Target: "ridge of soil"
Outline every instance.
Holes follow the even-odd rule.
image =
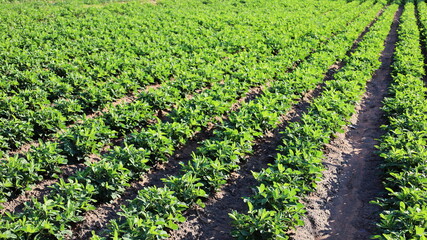
[[[117,212],[121,211],[120,205],[125,204],[127,200],[134,199],[137,195],[139,190],[149,186],[155,186],[159,187],[163,186],[162,178],[167,178],[168,176],[175,175],[180,172],[181,167],[180,163],[187,163],[191,158],[191,154],[196,151],[199,142],[212,137],[215,124],[211,122],[207,127],[199,132],[187,143],[183,146],[177,149],[173,155],[169,158],[167,163],[163,163],[156,165],[146,174],[139,180],[132,182],[130,187],[122,194],[122,197],[111,202],[98,205],[97,209],[88,212],[84,214],[84,221],[75,225],[73,229],[73,235],[72,239],[84,239],[89,238],[91,231],[94,231],[102,235],[101,230],[107,226],[108,222],[119,217]],[[231,106],[230,111],[239,111],[242,102],[248,102],[253,100],[262,94],[264,88],[270,85],[271,81],[267,81],[260,86],[252,87],[247,91],[245,96],[238,99],[236,103]],[[225,121],[228,119],[228,114],[215,118]]]
[[[119,217],[117,213],[120,209],[120,205],[125,203],[128,200],[135,198],[138,191],[147,186],[163,186],[162,178],[178,173],[181,167],[179,163],[187,163],[191,158],[191,154],[198,148],[198,142],[212,137],[213,133],[214,124],[210,124],[207,128],[196,134],[196,136],[185,145],[176,151],[169,159],[167,163],[156,166],[150,171],[140,180],[131,183],[131,187],[127,189],[120,199],[115,200],[109,203],[101,204],[95,210],[88,212],[84,215],[84,222],[76,224],[73,229],[74,233],[72,239],[88,238],[90,233],[94,231],[98,233],[107,225],[108,221]],[[254,87],[249,89],[244,97],[240,98],[230,109],[230,111],[239,111],[242,102],[248,102],[253,100],[263,93],[264,88],[269,86],[273,80],[269,80],[260,86]],[[300,65],[303,61],[308,59],[314,52],[313,50],[302,60],[297,61],[285,71],[290,72]],[[331,74],[333,73],[340,67],[334,64],[329,70],[326,78],[330,78]],[[303,98],[307,97],[311,94],[314,95],[323,85],[317,87],[317,89],[309,93]],[[218,118],[220,118],[225,121],[229,118],[226,114]],[[299,107],[303,108],[303,104]],[[293,114],[291,110],[289,114]]]
[[[58,182],[60,178],[65,178],[69,176],[79,170],[85,168],[85,165],[82,163],[78,164],[72,164],[61,166],[61,173],[58,178],[47,178],[35,184],[31,184],[31,190],[25,191],[15,195],[8,201],[0,204],[0,206],[4,208],[0,210],[0,216],[6,212],[18,212],[22,211],[25,202],[29,201],[33,198],[41,200],[43,196],[48,195],[51,190],[50,186],[51,186]]]
[[[40,181],[30,185],[31,189],[25,191],[12,193],[7,202],[0,203],[1,208],[0,210],[0,214],[4,214],[6,212],[17,212],[21,211],[25,202],[29,201],[33,198],[40,200],[45,195],[49,194],[50,190],[49,186],[51,186],[58,182],[60,178],[66,179],[80,170],[82,170],[87,167],[86,162],[96,162],[101,160],[102,155],[106,154],[109,150],[115,146],[123,146],[124,140],[126,136],[122,136],[111,140],[111,145],[106,145],[100,150],[99,154],[91,154],[86,157],[86,161],[83,163],[79,162],[74,159],[69,160],[69,163],[60,166],[61,171],[58,178],[52,178],[47,176]],[[146,92],[152,89],[157,89],[163,85],[156,83],[154,84],[148,85],[143,89],[139,90],[131,95],[128,95],[111,103],[114,107],[121,104],[129,104],[137,99],[136,94],[144,91]],[[30,142],[17,151],[11,152],[8,154],[17,154],[24,156],[25,152],[29,151],[32,146],[38,146],[39,142]],[[165,122],[170,121],[166,116],[169,112],[165,110],[160,110],[155,113],[155,115],[160,121]],[[104,109],[91,113],[93,114],[86,115],[86,119],[91,119],[95,117],[101,116],[109,111],[105,107]],[[67,129],[73,126],[78,122],[67,125]],[[154,123],[154,121],[149,121],[144,127]],[[133,130],[141,131],[141,127],[137,127]],[[55,139],[47,139],[52,142]]]
[[[268,165],[274,161],[274,156],[278,153],[277,148],[281,142],[281,132],[292,122],[300,121],[301,116],[307,111],[310,104],[313,99],[321,95],[325,82],[334,79],[334,74],[340,70],[346,63],[341,61],[330,66],[322,82],[314,89],[304,94],[298,102],[281,120],[281,124],[276,129],[257,141],[254,147],[254,153],[242,166],[240,170],[232,174],[227,184],[205,202],[207,207],[188,210],[185,214],[187,221],[179,225],[179,229],[170,233],[170,239],[219,239],[224,240],[229,239],[233,239],[230,233],[232,229],[231,220],[228,215],[232,210],[243,212],[248,210],[246,205],[242,200],[242,198],[250,196],[254,193],[253,187],[257,185],[257,181],[254,178],[252,172],[256,172],[268,167]],[[360,41],[374,23],[376,19],[369,23],[354,42],[350,49],[345,54],[349,56],[357,48]],[[380,10],[376,16],[377,17],[381,15],[384,10]]]
[[[305,219],[305,226],[296,228],[292,237],[296,240],[346,239],[369,239],[376,231],[375,223],[379,220],[380,207],[369,203],[373,200],[384,195],[385,191],[381,181],[382,171],[380,167],[382,160],[375,152],[376,139],[380,138],[384,132],[379,126],[386,123],[382,109],[382,101],[387,94],[388,87],[391,82],[391,69],[392,57],[397,39],[398,20],[402,12],[402,7],[399,8],[394,17],[393,23],[380,59],[382,65],[375,73],[372,79],[367,85],[366,92],[361,102],[357,107],[357,112],[352,117],[350,126],[345,129],[345,133],[338,134],[335,140],[326,147],[326,157],[324,164],[326,169],[323,173],[324,177],[318,184],[317,190],[304,199],[307,211],[307,215]]]
[[[268,167],[268,164],[273,163],[275,155],[278,153],[277,148],[280,145],[282,137],[280,132],[283,131],[290,122],[300,121],[300,117],[308,110],[311,100],[321,94],[323,84],[317,86],[314,90],[308,92],[302,96],[296,105],[284,116],[280,119],[281,124],[272,132],[268,132],[264,137],[257,140],[254,147],[254,154],[250,156],[237,172],[232,173],[226,184],[205,202],[206,208],[201,208],[197,207],[186,211],[184,215],[187,219],[187,221],[179,225],[179,229],[170,233],[170,239],[232,239],[230,234],[231,230],[231,219],[227,216],[233,209],[242,212],[247,210],[246,204],[242,200],[243,197],[247,197],[253,195],[253,186],[257,186],[257,182],[253,177],[252,172],[256,172]],[[332,65],[331,69],[335,69],[336,65]],[[325,78],[329,78],[328,74]]]
[[[170,158],[167,163],[156,166],[143,177],[143,179],[131,183],[131,187],[127,189],[120,199],[115,200],[109,203],[101,204],[95,210],[88,212],[84,215],[84,222],[75,224],[73,231],[74,233],[72,239],[88,238],[90,233],[94,231],[98,233],[107,225],[108,221],[119,217],[117,213],[120,209],[120,205],[131,199],[135,198],[139,190],[148,186],[163,186],[161,179],[179,172],[180,167],[179,163],[187,163],[191,158],[191,153],[195,151],[200,141],[212,137],[214,124],[210,124],[206,129],[196,134],[196,136],[184,146],[177,150]],[[230,111],[238,111],[242,102],[248,102],[253,100],[263,93],[264,88],[269,86],[273,80],[269,80],[260,86],[254,87],[248,90],[245,97],[240,98],[230,109]],[[308,103],[306,99],[310,96],[318,94],[317,92],[325,85],[321,83],[316,89],[306,94],[303,98],[306,102],[298,106],[303,109]],[[286,70],[286,72],[291,72],[299,66],[304,61],[308,59],[315,51],[311,50],[303,60],[299,60]],[[341,67],[335,64],[330,67],[325,79],[328,80],[332,79],[332,75]],[[351,50],[346,53],[347,55],[354,50],[354,46],[358,43],[356,39]],[[221,116],[222,120],[228,120],[227,115]],[[272,139],[272,132],[267,138]],[[290,116],[295,113],[289,111]],[[160,114],[161,118],[166,116]],[[267,145],[263,148],[268,149]],[[286,121],[284,118],[281,122]],[[322,41],[319,45],[323,44]]]

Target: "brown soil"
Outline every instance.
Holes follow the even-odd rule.
[[[47,187],[50,186],[56,182],[56,180],[47,180],[35,185],[34,186],[31,191],[27,191],[21,194],[11,201],[0,204],[2,205],[1,206],[5,208],[1,209],[0,210],[0,215],[2,215],[6,212],[20,212],[23,208],[24,207],[23,203],[28,201],[32,199],[33,198],[40,199],[42,196],[47,194],[50,190],[51,189]]]
[[[203,140],[208,139],[212,136],[215,124],[212,122],[208,124],[207,128],[199,132],[184,146],[176,150],[176,151],[169,159],[167,163],[157,165],[138,181],[132,183],[130,187],[126,191],[121,198],[109,203],[99,205],[96,210],[87,212],[84,216],[85,220],[83,222],[76,224],[73,231],[74,233],[72,239],[85,239],[90,237],[91,231],[99,232],[106,227],[110,220],[118,218],[117,212],[120,211],[120,205],[125,204],[126,201],[136,197],[139,190],[149,186],[163,186],[162,178],[178,174],[181,167],[180,162],[185,163],[191,159],[191,154],[198,148],[198,143]],[[237,103],[232,105],[229,111],[238,111],[242,102],[250,101],[254,99],[262,93],[262,89],[270,83],[269,80],[266,84],[258,87],[254,87],[248,90],[245,96],[237,100]],[[227,119],[227,115],[223,115],[223,116],[215,118],[215,122],[219,120],[223,121]]]
[[[367,90],[360,105],[351,120],[352,125],[347,128],[344,134],[338,134],[336,139],[326,147],[326,153],[324,178],[318,185],[317,191],[311,194],[304,200],[307,207],[307,214],[304,227],[298,227],[293,236],[295,240],[324,239],[369,239],[376,231],[375,224],[378,220],[379,207],[369,203],[384,194],[384,190],[381,180],[382,171],[379,167],[382,160],[375,152],[376,139],[380,138],[383,133],[380,126],[385,123],[382,110],[382,101],[387,94],[387,89],[391,80],[391,63],[397,36],[398,20],[402,11],[401,7],[395,15],[393,24],[385,44],[385,49],[382,53],[381,58],[382,66],[375,74],[367,86]]]
[[[23,203],[30,201],[33,197],[39,200],[41,199],[50,192],[49,186],[51,186],[58,182],[58,179],[46,178],[40,182],[32,185],[31,190],[22,192],[23,193],[18,193],[14,196],[11,197],[9,201],[0,204],[4,208],[0,210],[0,216],[6,212],[20,212],[25,204]],[[70,164],[59,167],[61,168],[61,173],[58,177],[65,179],[69,176],[73,174],[77,171],[87,167],[82,163],[78,164]]]
[[[322,91],[326,81],[332,80],[334,75],[344,64],[344,62],[338,62],[330,66],[323,83],[319,85],[313,90],[306,93],[286,116],[281,119],[282,124],[273,132],[261,139],[259,139],[255,145],[255,152],[241,168],[241,169],[232,175],[225,186],[213,196],[209,198],[204,209],[199,208],[188,210],[185,215],[188,220],[180,225],[178,230],[171,232],[171,239],[232,239],[230,234],[231,230],[231,220],[227,215],[233,210],[240,212],[248,211],[246,205],[241,199],[253,195],[253,187],[257,185],[257,181],[253,177],[252,173],[267,167],[274,159],[274,157],[277,153],[277,148],[281,141],[280,132],[291,122],[298,121],[304,112],[306,112],[310,104],[311,100],[319,96]],[[370,27],[374,22],[373,20],[364,30],[354,42],[352,46],[346,54],[347,56],[356,49],[359,43]],[[303,61],[301,61],[287,71],[295,69]],[[378,16],[383,12],[381,11],[376,15]]]
[[[33,184],[30,191],[19,192],[9,198],[9,201],[0,204],[4,208],[0,210],[0,215],[7,211],[12,212],[19,212],[22,208],[24,203],[29,201],[33,198],[41,199],[44,195],[48,194],[50,190],[49,187],[59,181],[58,180],[47,177],[40,182]],[[59,178],[67,179],[70,176],[76,173],[76,171],[84,169],[87,166],[83,163],[74,164],[73,163],[60,166],[61,172]],[[36,142],[31,142],[24,145],[18,150],[8,152],[8,155],[20,154],[23,155],[30,150],[32,146],[38,146],[40,142],[34,141]],[[136,100],[135,94],[130,94],[111,103],[114,106],[131,103]],[[91,154],[87,157],[87,162],[95,162],[100,160],[100,156],[108,152],[111,146],[107,145],[100,150],[101,155]],[[86,119],[90,119],[99,116],[101,116],[108,111],[106,108],[85,116]],[[146,88],[135,93],[136,94],[149,89],[157,89],[162,85],[157,83],[146,86]],[[123,142],[124,137],[123,137],[112,140],[113,146],[121,145]],[[74,123],[67,126],[68,129],[77,123]],[[55,141],[55,139],[48,139],[45,141]],[[161,117],[161,113],[159,113],[157,117]]]
[[[319,95],[322,90],[320,84],[316,89],[306,93],[294,107],[286,115],[282,117],[280,126],[273,131],[268,133],[262,138],[257,140],[254,147],[254,154],[248,158],[245,164],[243,164],[240,170],[231,174],[227,184],[212,196],[205,202],[206,208],[197,208],[189,210],[185,214],[187,221],[180,225],[178,230],[170,233],[170,239],[232,239],[230,234],[231,230],[231,220],[227,215],[233,210],[243,212],[248,210],[241,198],[253,195],[253,187],[257,185],[257,181],[253,177],[252,172],[256,172],[268,167],[268,164],[272,163],[278,151],[276,150],[282,139],[280,133],[290,122],[298,121],[303,113],[306,112],[311,100]]]
[[[125,204],[127,200],[134,199],[137,195],[138,191],[145,187],[152,186],[160,186],[164,183],[160,180],[170,175],[174,175],[179,171],[180,167],[179,162],[185,162],[191,158],[191,154],[197,147],[197,140],[193,140],[180,149],[178,149],[174,155],[169,159],[167,163],[161,164],[156,166],[147,173],[141,180],[133,182],[129,188],[122,194],[122,197],[111,202],[98,205],[96,210],[87,212],[84,216],[85,220],[74,227],[73,239],[88,239],[91,235],[91,231],[100,231],[101,229],[105,229],[108,223],[111,219],[115,219],[119,217],[116,213],[120,211],[120,205]],[[194,138],[199,139],[207,136],[197,136]]]

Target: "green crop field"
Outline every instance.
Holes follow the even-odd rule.
[[[382,122],[374,129],[381,136],[368,146],[377,148],[380,191],[372,194],[364,205],[376,205],[367,235],[379,239],[427,239],[427,114],[426,86],[427,4],[421,0],[390,2],[383,0],[156,0],[148,1],[58,0],[0,0],[0,239],[255,239],[297,239],[299,229],[306,224],[310,211],[304,203],[317,192],[327,167],[325,160],[335,137],[359,126],[351,122],[352,117],[365,110],[366,97],[373,94],[366,87],[375,82],[380,68],[385,71],[387,80],[378,110]],[[333,239],[363,239],[352,235]],[[385,63],[385,54],[391,54],[391,63]],[[331,198],[341,198],[339,191],[331,194]],[[313,239],[325,239],[318,234],[313,234]],[[230,189],[248,189],[243,193]]]

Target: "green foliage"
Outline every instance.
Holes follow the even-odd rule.
[[[93,196],[96,200],[104,202],[112,200],[118,198],[124,191],[126,187],[130,186],[129,182],[130,178],[130,170],[124,167],[121,162],[111,162],[106,159],[98,162],[93,163],[89,163],[87,168],[83,170],[76,173],[76,179],[80,182],[89,184],[93,185],[97,193]]]
[[[182,170],[184,172],[189,172],[195,174],[195,177],[199,178],[200,185],[206,192],[210,192],[214,190],[218,190],[221,186],[225,184],[228,175],[227,173],[233,169],[239,168],[237,164],[233,164],[233,168],[227,170],[227,165],[223,164],[218,160],[212,160],[203,156],[193,155],[192,160],[187,165],[183,165]]]
[[[33,161],[39,166],[39,171],[44,175],[51,176],[55,176],[62,171],[59,166],[68,162],[64,155],[61,154],[62,151],[58,148],[59,143],[51,142],[47,142],[39,141],[39,145],[31,147],[31,148],[27,154],[26,157],[28,160]]]
[[[65,129],[65,123],[66,119],[59,110],[53,109],[49,107],[42,107],[33,113],[29,116],[29,120],[33,125],[36,130],[36,134],[41,137],[54,133],[61,129]]]
[[[82,114],[83,112],[82,106],[79,104],[77,100],[73,99],[65,99],[62,98],[58,99],[53,102],[55,109],[56,109],[61,112],[63,116],[67,117],[67,121],[65,122],[71,122],[76,120],[76,115]]]
[[[182,175],[178,177],[172,176],[163,180],[166,186],[172,190],[176,193],[177,198],[186,203],[190,206],[194,204],[204,207],[204,203],[201,200],[201,198],[205,198],[209,195],[202,189],[204,184],[200,182],[200,178],[198,178],[191,172],[187,173]]]
[[[425,74],[423,66],[423,58],[420,46],[420,35],[425,35],[425,15],[427,11],[426,4],[422,2],[417,3],[422,28],[417,27],[416,17],[414,13],[415,7],[412,2],[407,2],[400,20],[399,31],[399,39],[396,45],[396,51],[394,55],[393,74],[393,83],[389,90],[390,96],[385,99],[383,108],[389,120],[389,124],[383,128],[387,131],[382,137],[378,147],[380,155],[384,160],[382,166],[385,171],[384,184],[388,192],[387,196],[376,200],[375,203],[382,207],[383,211],[380,215],[381,220],[377,223],[379,230],[378,234],[373,237],[376,239],[426,239],[427,217],[427,210],[426,185],[427,181],[425,160],[427,155],[425,147],[427,139],[426,133],[427,127],[427,118],[425,114],[427,104],[425,84],[421,78]]]
[[[60,135],[59,138],[61,142],[61,147],[66,155],[71,158],[75,158],[80,161],[87,155],[93,153],[98,153],[100,149],[104,146],[104,144],[109,142],[111,138],[116,137],[116,131],[112,130],[106,125],[102,119],[89,119],[82,124],[76,125],[66,130],[66,132]]]
[[[16,213],[7,213],[2,218],[3,223],[0,227],[0,232],[9,236],[15,236],[21,239],[49,239],[53,238],[62,239],[66,236],[71,234],[71,230],[67,225],[68,222],[79,222],[84,218],[80,215],[84,211],[93,210],[91,195],[94,193],[94,189],[89,185],[83,185],[73,181],[65,182],[62,179],[53,190],[51,199],[45,196],[41,201],[33,198],[30,203],[26,202],[22,212]]]
[[[2,138],[4,143],[2,145],[3,149],[17,148],[27,142],[31,140],[34,134],[34,129],[33,125],[29,122],[16,119],[8,119],[0,118],[0,135]]]
[[[234,211],[228,215],[233,219],[233,224],[236,229],[232,231],[232,236],[237,239],[242,240],[272,239],[289,239],[287,232],[284,227],[284,222],[288,222],[289,220],[282,216],[281,212],[271,211],[264,209],[258,209],[254,210],[248,202],[249,208],[250,209],[247,214],[241,214]],[[293,219],[294,221],[299,219]]]
[[[150,159],[152,163],[163,162],[167,161],[168,157],[173,153],[174,149],[173,140],[167,136],[167,133],[163,132],[162,129],[163,125],[159,124],[154,127],[149,129],[138,132],[132,133],[129,138],[126,139],[127,143],[133,145],[138,148],[143,148],[150,152]]]
[[[150,152],[142,148],[136,148],[132,145],[126,145],[126,143],[124,147],[117,146],[103,158],[108,162],[113,162],[122,163],[124,167],[130,170],[130,174],[134,177],[138,177],[139,176],[150,169],[150,166],[146,164],[151,160],[149,160]]]
[[[128,133],[137,127],[141,127],[154,118],[150,105],[146,103],[141,101],[137,101],[129,104],[118,105],[115,107],[107,107],[107,111],[104,115],[106,125],[110,126],[114,130],[119,131],[120,135],[124,135]]]
[[[16,155],[0,161],[0,196],[0,200],[4,200],[6,197],[10,197],[13,192],[19,190],[30,190],[27,184],[40,180],[44,177],[40,176],[38,164],[32,159],[27,160]]]
[[[165,230],[176,230],[178,227],[177,223],[186,221],[182,214],[182,213],[188,206],[176,198],[173,191],[171,191],[167,188],[163,188],[149,187],[149,188],[139,191],[137,197],[130,201],[128,205],[122,208],[123,212],[119,212],[120,218],[117,223],[113,221],[112,226],[112,230],[115,236],[120,236],[126,239],[163,239],[169,236]]]
[[[254,173],[254,177],[261,183],[256,187],[254,195],[245,199],[248,205],[249,211],[245,214],[234,212],[229,215],[233,220],[234,229],[231,234],[238,239],[288,239],[288,231],[298,225],[302,224],[301,217],[305,212],[300,201],[301,195],[315,189],[317,181],[321,179],[323,167],[322,162],[323,154],[322,147],[329,142],[334,133],[342,131],[342,127],[346,125],[349,118],[355,110],[355,105],[360,99],[364,91],[366,82],[371,78],[372,74],[379,66],[378,55],[383,49],[382,44],[388,33],[393,16],[398,7],[394,4],[380,17],[378,21],[365,36],[357,50],[348,58],[347,63],[342,70],[335,75],[333,80],[327,82],[321,96],[314,99],[307,112],[301,118],[301,122],[292,122],[282,133],[283,143],[278,149],[281,153],[277,154],[275,161],[270,167],[258,173]],[[275,92],[283,92],[276,84],[271,90]],[[332,64],[335,58],[329,58]],[[315,72],[309,72],[316,76]],[[317,70],[322,71],[322,67]],[[295,72],[299,71],[298,67]]]
[[[82,1],[0,5],[2,20],[0,36],[15,41],[3,41],[5,50],[0,53],[2,59],[0,89],[4,91],[0,107],[0,113],[5,125],[14,121],[19,124],[35,123],[10,134],[12,127],[0,135],[0,146],[9,150],[35,138],[56,132],[58,143],[47,143],[22,160],[38,161],[52,155],[37,171],[41,173],[56,172],[65,159],[81,162],[90,154],[97,154],[118,135],[125,136],[124,147],[115,147],[96,162],[87,163],[87,168],[70,177],[68,181],[59,180],[44,200],[31,200],[23,213],[9,213],[0,219],[0,234],[27,239],[69,238],[73,224],[82,220],[83,212],[93,209],[93,202],[104,203],[119,196],[133,179],[137,178],[152,166],[167,160],[179,146],[185,144],[198,132],[214,127],[213,138],[200,144],[189,162],[182,165],[182,174],[164,179],[165,188],[145,188],[139,191],[138,197],[122,208],[122,216],[116,221],[112,221],[106,235],[113,239],[160,239],[168,237],[168,231],[177,229],[177,223],[184,221],[182,213],[187,207],[195,205],[204,207],[203,200],[226,183],[227,179],[252,152],[255,140],[276,127],[281,115],[286,112],[301,94],[313,88],[322,81],[324,70],[345,54],[348,46],[381,6],[368,3],[335,1],[324,4],[300,1],[214,1],[208,2],[164,0],[156,5],[137,2],[98,4],[81,7]],[[284,238],[291,222],[299,224],[299,216],[303,211],[297,201],[297,194],[313,187],[321,169],[318,148],[335,132],[348,116],[358,93],[352,93],[346,106],[339,101],[346,97],[329,96],[312,114],[324,114],[328,118],[314,127],[298,127],[287,150],[295,155],[290,158],[276,159],[283,167],[259,176],[265,186],[256,200],[256,209],[251,209],[250,219],[243,218],[242,228],[256,226],[244,236],[254,236]],[[109,104],[114,101],[151,83],[163,83],[141,92],[136,100],[129,104]],[[302,139],[317,141],[309,144],[310,150],[298,152],[294,150],[304,146],[295,136],[314,133],[314,137]],[[314,50],[318,50],[294,72],[286,71],[299,61],[310,55]],[[295,183],[305,183],[291,189],[285,181],[298,174]],[[105,109],[93,119],[79,115]],[[264,199],[268,199],[268,206],[277,210],[263,210]],[[75,123],[70,128],[58,131],[65,123]],[[248,91],[261,85],[265,86],[256,93]],[[330,110],[336,108],[346,116],[339,116]],[[315,119],[306,118],[306,125],[316,123]],[[323,127],[330,127],[326,133],[318,131]],[[342,84],[333,87],[345,89],[349,86]],[[362,57],[359,62],[371,63]],[[103,239],[95,234],[92,239]],[[238,102],[245,95],[246,101]],[[294,165],[298,170],[289,171]],[[282,177],[279,173],[290,174]],[[355,63],[354,68],[361,68]]]

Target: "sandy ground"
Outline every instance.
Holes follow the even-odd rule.
[[[351,119],[352,124],[344,134],[338,134],[337,138],[327,147],[327,157],[324,162],[326,169],[324,173],[324,180],[319,183],[318,190],[305,199],[308,212],[305,221],[306,225],[297,229],[293,238],[297,240],[340,239],[353,240],[368,239],[375,233],[375,224],[378,220],[379,206],[368,203],[385,193],[381,181],[382,172],[379,167],[382,159],[375,153],[377,140],[383,133],[380,126],[386,123],[381,109],[382,101],[387,94],[387,89],[391,80],[391,66],[392,56],[397,38],[397,31],[398,20],[403,9],[399,9],[395,16],[391,31],[386,41],[386,46],[381,57],[382,65],[367,86],[367,90],[357,112]]]

